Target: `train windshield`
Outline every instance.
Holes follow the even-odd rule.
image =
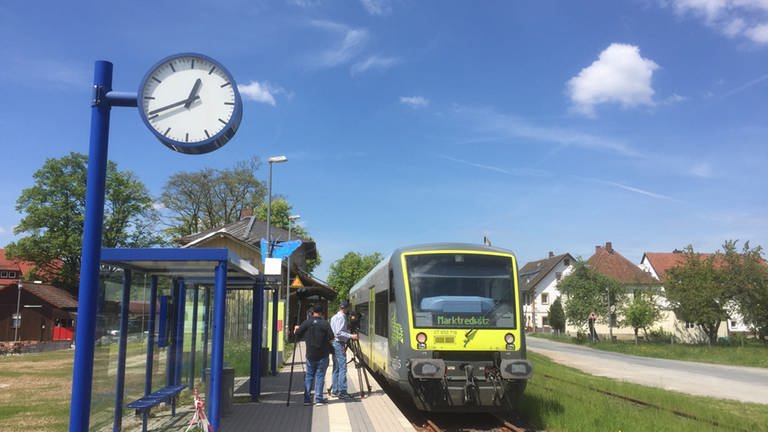
[[[415,327],[424,328],[515,328],[515,305],[512,260],[509,256],[503,256],[467,253],[409,254],[405,259]]]

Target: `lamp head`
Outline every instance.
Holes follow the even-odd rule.
[[[267,160],[270,164],[275,163],[280,163],[285,162],[289,159],[286,156],[282,155],[278,156],[271,157]]]

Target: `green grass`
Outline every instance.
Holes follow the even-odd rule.
[[[636,344],[632,341],[616,341],[612,342],[604,341],[593,343],[578,343],[575,338],[568,336],[562,336],[558,337],[542,333],[527,336],[539,337],[566,343],[581,344],[595,349],[647,357],[702,362],[707,363],[768,368],[768,345],[757,341],[750,341],[741,346],[675,344],[648,342],[641,342]]]
[[[573,369],[559,365],[540,355],[528,353],[534,365],[534,376],[530,381],[523,398],[520,413],[534,428],[550,432],[567,431],[620,431],[624,432],[643,431],[696,431],[719,430],[751,431],[766,430],[768,423],[768,405],[750,404],[692,396],[588,375]],[[609,392],[649,403],[654,406],[639,405],[601,392]],[[701,420],[696,420],[675,415],[672,410],[677,410]]]

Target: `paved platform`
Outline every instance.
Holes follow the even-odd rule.
[[[263,377],[261,381],[261,397],[259,402],[249,402],[248,378],[236,379],[236,402],[231,413],[221,418],[221,432],[251,430],[332,432],[343,431],[415,431],[413,427],[373,378],[369,376],[372,391],[361,399],[357,372],[352,362],[348,366],[348,391],[354,398],[345,401],[330,397],[327,404],[322,406],[303,406],[304,365],[303,346],[299,345],[294,366],[290,406],[287,406],[288,388],[290,373],[290,362],[275,376]],[[332,366],[329,366],[326,375],[326,387],[330,387]],[[364,378],[362,386],[366,386]]]

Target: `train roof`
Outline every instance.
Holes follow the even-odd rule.
[[[450,242],[443,242],[441,243],[428,243],[402,247],[393,251],[392,255],[395,255],[408,252],[412,252],[434,250],[461,250],[478,251],[495,252],[514,255],[514,252],[506,249],[478,244]]]

